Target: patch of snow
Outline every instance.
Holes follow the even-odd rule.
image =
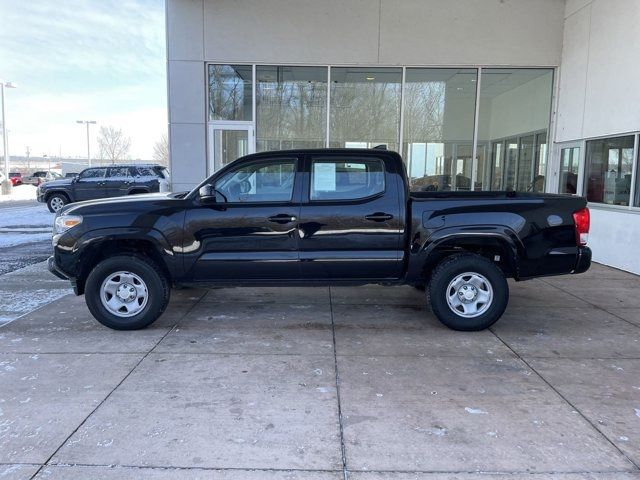
[[[55,215],[47,210],[49,209],[43,204],[13,206],[0,208],[0,228],[4,229],[11,228],[16,229],[28,227],[31,228],[35,227],[52,228]]]
[[[50,233],[22,234],[23,233],[2,233],[0,236],[0,248],[5,248],[28,243],[32,243],[36,242],[45,241],[51,238],[52,234]]]
[[[465,411],[470,414],[487,414],[489,413],[480,409],[476,409],[468,407],[465,407]]]
[[[36,200],[36,193],[37,187],[33,185],[20,185],[12,188],[11,194],[7,195],[0,195],[0,202],[6,202],[22,200]]]

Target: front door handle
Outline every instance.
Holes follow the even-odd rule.
[[[272,216],[268,217],[268,221],[276,223],[283,224],[294,222],[297,220],[297,217],[287,214],[279,214]]]
[[[393,215],[382,212],[378,212],[365,216],[365,219],[371,221],[378,222],[382,222],[393,219]]]

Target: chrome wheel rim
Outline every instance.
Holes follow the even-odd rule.
[[[65,205],[63,200],[59,197],[58,198],[57,196],[52,198],[50,203],[53,210],[57,212],[59,210]]]
[[[141,277],[131,272],[125,271],[120,271],[109,274],[102,284],[100,294],[102,305],[106,308],[108,312],[116,316],[123,318],[131,317],[141,312],[147,304],[149,296],[146,284]]]
[[[475,318],[485,313],[491,306],[493,299],[493,290],[491,285],[486,277],[476,272],[466,272],[456,276],[449,284],[445,294],[448,306],[456,315],[466,318]]]

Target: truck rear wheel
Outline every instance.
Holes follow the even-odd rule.
[[[501,269],[485,257],[469,253],[463,253],[450,256],[445,259],[435,268],[427,289],[427,298],[433,312],[442,323],[451,329],[463,331],[479,331],[487,328],[496,322],[503,314],[507,306],[509,295],[508,283]]]
[[[145,328],[156,320],[164,311],[168,304],[170,296],[170,290],[168,281],[158,266],[148,258],[137,255],[120,255],[103,260],[93,268],[87,279],[85,287],[85,301],[92,315],[102,324],[112,329],[119,330],[133,330]]]

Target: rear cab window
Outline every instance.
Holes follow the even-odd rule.
[[[383,160],[379,158],[347,157],[332,156],[328,157],[312,157],[311,170],[310,201],[332,200],[357,200],[373,196],[385,191],[385,173]]]

